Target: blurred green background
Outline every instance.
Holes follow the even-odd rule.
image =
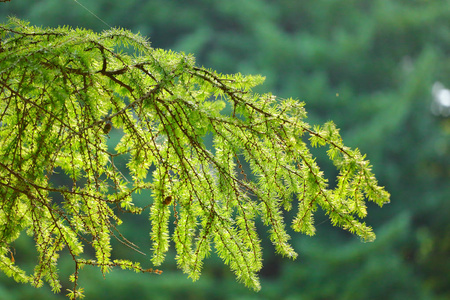
[[[362,243],[355,237],[331,226],[323,214],[316,217],[318,228],[315,238],[292,233],[292,242],[299,253],[299,259],[292,261],[275,255],[269,241],[263,237],[265,267],[261,272],[262,290],[257,294],[236,282],[232,273],[214,255],[206,261],[203,276],[195,284],[177,269],[171,252],[160,276],[115,270],[103,277],[98,269],[85,267],[80,278],[88,299],[401,299],[450,299],[450,79],[450,0],[444,0],[221,0],[78,0],[111,26],[123,27],[151,38],[152,46],[195,54],[198,64],[225,73],[261,74],[267,77],[265,85],[257,90],[305,101],[310,123],[318,124],[332,119],[340,128],[345,143],[367,153],[379,181],[391,194],[391,203],[381,209],[370,203],[367,221],[375,230],[378,239],[373,243]],[[51,26],[68,25],[101,31],[109,28],[72,0],[14,0],[0,4],[0,23],[7,22],[7,15],[14,15],[35,25]],[[0,273],[0,299],[64,299],[65,289],[71,285],[63,279],[63,293],[54,296],[47,286],[37,289],[15,283]],[[141,250],[148,253],[150,248],[148,215],[124,217],[130,224],[121,230],[130,240],[139,245]],[[32,241],[22,236],[15,244],[17,263],[30,269],[36,258]],[[315,153],[321,166],[332,181],[336,172],[328,162],[322,150],[318,149]],[[74,272],[69,256],[61,260],[60,269],[63,277]],[[145,267],[151,267],[148,255],[130,254]],[[113,254],[122,259],[131,250],[118,244]],[[110,141],[115,142],[120,134],[112,132]],[[148,195],[141,195],[139,201],[148,201]],[[265,235],[265,227],[260,227],[261,236]]]

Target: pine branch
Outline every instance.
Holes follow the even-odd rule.
[[[344,145],[336,127],[332,122],[313,127],[306,122],[304,104],[292,99],[277,100],[272,94],[258,95],[251,89],[264,81],[261,76],[225,75],[196,66],[193,56],[150,48],[146,39],[117,28],[98,35],[86,30],[65,28],[41,29],[12,18],[8,24],[0,26],[2,51],[0,55],[0,212],[1,269],[9,276],[40,286],[45,279],[56,292],[60,289],[57,266],[61,249],[67,248],[75,263],[74,286],[68,295],[73,299],[81,296],[77,282],[80,265],[98,266],[104,274],[116,266],[142,272],[152,272],[127,259],[112,259],[111,237],[137,251],[141,251],[119,231],[121,221],[117,212],[141,213],[150,207],[152,258],[153,265],[163,264],[171,240],[175,245],[178,266],[195,280],[200,276],[204,260],[214,249],[242,282],[256,290],[260,288],[257,274],[262,267],[262,249],[254,222],[261,218],[278,253],[293,258],[297,256],[289,241],[283,213],[295,204],[299,209],[292,223],[293,230],[311,235],[315,233],[313,214],[319,206],[328,214],[331,223],[370,241],[375,237],[371,228],[361,221],[367,214],[365,202],[372,201],[381,205],[389,201],[389,195],[376,181],[368,161],[359,152]],[[10,246],[24,230],[34,237],[40,255],[34,274],[26,275],[9,257]],[[327,154],[339,172],[335,187],[331,189],[310,151],[315,146],[328,146]],[[109,135],[120,129],[124,133],[112,152],[106,145]],[[151,199],[142,207],[133,202],[133,192],[151,193]],[[72,181],[69,185],[55,186],[56,171],[65,173]],[[113,163],[118,156],[129,159],[125,171]],[[175,232],[170,236],[169,225],[172,209],[175,217]],[[117,52],[121,46],[136,50],[134,55]],[[213,135],[213,147],[205,146],[204,136]],[[92,247],[96,257],[88,257],[84,247]],[[49,193],[61,195],[62,201],[54,201]]]

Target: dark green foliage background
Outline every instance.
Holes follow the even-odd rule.
[[[450,88],[450,0],[317,0],[313,1],[275,0],[150,0],[79,0],[109,24],[126,28],[150,37],[153,47],[194,53],[198,63],[223,73],[261,74],[267,77],[263,91],[270,91],[281,97],[296,97],[305,102],[311,124],[333,120],[340,128],[345,143],[367,153],[379,181],[391,194],[391,204],[380,209],[370,204],[367,223],[374,227],[378,237],[374,243],[362,243],[353,236],[331,227],[326,220],[313,238],[293,233],[293,244],[299,252],[299,259],[292,261],[275,256],[271,244],[265,239],[264,268],[261,274],[262,290],[257,294],[236,282],[233,275],[215,256],[207,260],[203,276],[194,284],[175,268],[174,260],[168,260],[163,267],[163,275],[134,274],[117,270],[103,278],[98,270],[83,269],[80,280],[89,299],[267,299],[450,299],[449,259],[450,247],[450,119],[430,114],[431,87],[437,80]],[[57,0],[27,1],[13,0],[0,5],[0,22],[5,24],[8,15],[14,15],[35,25],[51,26],[66,25],[100,30],[109,29],[72,0]],[[0,299],[64,299],[63,295],[54,295],[48,290],[18,285],[2,274],[0,278]],[[147,216],[129,216],[129,226],[122,232],[146,252],[150,247]],[[25,238],[16,243],[16,261],[34,263],[33,243]],[[333,175],[333,168],[323,159],[318,161],[326,174]],[[69,275],[73,270],[69,259],[59,267]],[[115,255],[122,258],[130,249],[118,245]],[[134,252],[134,258],[145,263],[149,258]],[[110,133],[112,141],[119,138],[119,132]]]

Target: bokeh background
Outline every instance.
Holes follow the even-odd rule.
[[[324,214],[316,216],[317,234],[314,238],[292,233],[292,242],[300,257],[293,261],[277,256],[267,239],[263,238],[265,268],[261,271],[262,291],[255,293],[236,282],[233,275],[214,254],[206,261],[202,278],[194,283],[177,269],[171,251],[160,276],[115,270],[103,277],[99,270],[87,267],[82,272],[80,281],[89,299],[347,299],[450,299],[450,12],[449,0],[191,0],[77,0],[111,26],[122,27],[149,37],[153,47],[195,54],[198,64],[225,73],[261,74],[267,77],[265,85],[258,88],[259,92],[272,92],[280,97],[293,97],[306,102],[310,123],[317,124],[332,120],[339,126],[345,143],[367,154],[379,181],[391,194],[391,203],[382,208],[370,204],[367,222],[374,227],[378,239],[372,243],[361,243],[356,237],[331,226]],[[6,23],[8,15],[14,15],[35,25],[52,27],[65,25],[88,28],[98,32],[109,28],[73,0],[14,0],[0,4],[0,23]],[[0,273],[0,299],[64,299],[65,289],[71,286],[64,278],[62,294],[54,295],[47,286],[38,289],[18,284]],[[146,253],[150,252],[148,215],[124,217],[129,224],[122,228],[123,233]],[[31,270],[36,259],[32,240],[22,236],[15,244],[17,263]],[[143,256],[119,245],[113,255],[122,258],[128,254],[150,268],[149,255]],[[315,153],[321,166],[332,182],[336,172],[319,148]],[[60,266],[62,277],[74,272],[69,256],[62,258]],[[111,132],[111,143],[119,138],[119,133]],[[151,201],[146,194],[139,201]],[[265,235],[265,227],[260,227],[261,236]]]

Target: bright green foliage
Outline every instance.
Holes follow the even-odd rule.
[[[0,73],[0,202],[0,268],[10,277],[39,286],[46,280],[55,292],[60,290],[57,267],[60,252],[67,248],[75,263],[74,287],[69,294],[70,299],[80,296],[81,289],[77,288],[78,270],[85,265],[99,266],[104,273],[115,265],[141,272],[161,272],[143,268],[137,263],[126,260],[114,260],[111,256],[111,236],[134,248],[133,244],[120,234],[118,212],[140,213],[150,207],[152,262],[157,266],[163,263],[171,240],[175,244],[178,266],[195,280],[199,277],[204,259],[213,249],[247,286],[259,289],[257,273],[262,267],[262,252],[255,224],[256,217],[261,218],[278,253],[295,259],[297,255],[289,243],[282,212],[295,206],[298,210],[292,225],[294,230],[310,235],[315,233],[313,214],[320,207],[327,213],[332,224],[356,234],[365,242],[376,238],[371,228],[360,220],[366,216],[366,199],[381,205],[389,201],[389,194],[378,186],[368,162],[360,152],[344,145],[336,127],[332,122],[313,127],[306,123],[304,104],[292,99],[278,100],[271,94],[257,95],[251,89],[264,81],[261,76],[225,75],[196,66],[193,56],[151,48],[146,40],[125,30],[115,29],[99,34],[84,30],[67,28],[47,29],[32,27],[16,19],[10,19],[9,24],[1,26]],[[11,245],[23,231],[34,237],[39,258],[33,275],[27,275],[11,259]],[[339,172],[335,185],[329,186],[309,149],[318,146],[325,146],[329,157]],[[106,123],[123,132],[122,140],[112,149],[108,149]],[[130,196],[135,192],[148,193],[148,206],[138,207]],[[52,180],[64,173],[72,179],[72,186],[56,186]],[[127,173],[121,173],[115,163],[119,157],[127,157]],[[213,149],[206,148],[202,140],[210,134],[213,138]],[[169,233],[169,220],[172,212],[175,220],[175,232]],[[86,245],[94,248],[95,258],[85,253]]]

